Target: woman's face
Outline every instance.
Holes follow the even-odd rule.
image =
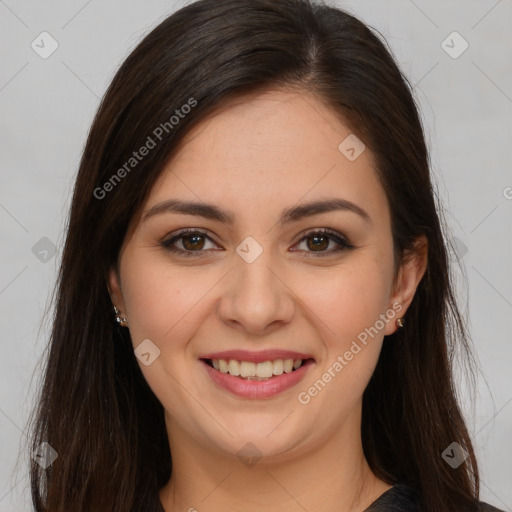
[[[135,219],[120,253],[119,276],[112,270],[110,281],[114,302],[127,319],[139,365],[151,388],[164,407],[170,439],[188,439],[210,449],[235,454],[253,444],[257,453],[282,459],[315,448],[338,436],[359,432],[362,395],[376,365],[384,336],[396,331],[395,319],[404,315],[424,269],[412,266],[402,269],[397,289],[393,289],[393,257],[390,215],[386,197],[377,177],[372,156],[328,108],[310,95],[276,90],[238,100],[195,128],[153,188],[139,218]],[[244,379],[236,373],[263,375],[267,380]],[[307,363],[291,372],[290,365],[301,359]],[[177,204],[197,204],[177,212]],[[198,232],[178,236],[184,228]],[[312,207],[316,202],[328,202],[327,207]]]

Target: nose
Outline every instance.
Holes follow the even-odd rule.
[[[264,249],[255,261],[249,262],[236,255],[235,266],[227,277],[226,283],[218,304],[217,314],[221,321],[233,327],[252,334],[267,334],[291,322],[295,311],[295,302],[292,284],[283,267],[279,264],[278,257],[273,257],[271,249]]]

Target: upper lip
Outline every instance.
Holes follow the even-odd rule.
[[[300,359],[304,360],[309,359],[313,359],[312,355],[281,349],[268,349],[260,351],[232,350],[211,353],[200,356],[200,359],[217,359],[245,361],[257,363],[279,359]]]

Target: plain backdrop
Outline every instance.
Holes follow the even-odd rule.
[[[62,1],[0,0],[0,53],[1,161],[0,218],[2,233],[0,277],[1,322],[0,389],[0,512],[31,511],[27,470],[26,423],[40,379],[39,361],[48,338],[49,322],[41,323],[55,280],[73,181],[89,127],[102,96],[119,65],[145,34],[185,2],[155,0],[151,2],[83,0]],[[508,0],[361,0],[336,3],[378,30],[387,39],[401,68],[411,81],[421,111],[431,155],[433,176],[444,206],[454,258],[462,264],[462,271],[455,267],[461,307],[466,312],[480,366],[476,402],[471,406],[466,385],[461,381],[462,399],[479,458],[482,474],[482,499],[512,512],[512,378],[512,168],[512,2]],[[45,59],[41,56],[58,44],[57,49]]]

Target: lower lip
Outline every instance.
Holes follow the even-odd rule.
[[[292,372],[272,377],[271,379],[262,381],[253,381],[245,380],[227,373],[223,373],[211,367],[203,360],[201,360],[208,373],[216,384],[236,395],[244,398],[253,399],[270,398],[292,387],[302,380],[309,368],[313,363],[313,359],[308,359],[300,368]]]

